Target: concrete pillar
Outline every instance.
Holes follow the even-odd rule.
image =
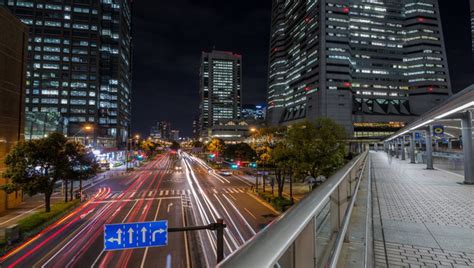
[[[439,142],[436,138],[435,141],[435,151],[439,151]]]
[[[377,152],[378,150],[378,143],[375,143],[374,146],[375,151]]]
[[[405,138],[403,135],[401,138],[401,160],[406,160],[405,153]]]
[[[463,114],[462,121],[462,139],[464,158],[464,177],[465,175],[464,182],[466,184],[474,184],[474,150],[472,140],[473,136],[472,135],[473,128],[472,127],[472,114],[469,110]]]
[[[414,131],[410,137],[410,163],[414,164],[416,163],[415,156],[415,146],[416,148],[415,141],[415,133]]]
[[[451,150],[452,150],[452,141],[451,137],[448,141],[448,149]]]
[[[400,155],[399,152],[400,154],[399,149],[399,139],[396,139],[395,142],[395,150],[396,158],[399,158]]]
[[[434,169],[433,166],[433,157],[432,153],[433,153],[432,139],[432,135],[433,129],[432,125],[429,125],[426,130],[426,147],[427,165],[427,169],[430,170]]]

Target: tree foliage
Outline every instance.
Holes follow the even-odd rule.
[[[327,118],[320,118],[313,122],[307,121],[295,124],[289,127],[285,130],[279,129],[279,133],[272,135],[273,139],[273,143],[265,141],[256,147],[261,159],[263,155],[274,168],[278,189],[278,194],[281,198],[285,181],[289,181],[291,188],[294,177],[302,180],[309,174],[314,177],[321,175],[328,177],[331,175],[344,164],[346,134],[344,129],[332,120]],[[271,135],[269,131],[266,135]],[[290,196],[292,191],[290,190]]]
[[[175,141],[173,141],[170,147],[170,149],[175,150],[176,150],[176,151],[180,149],[180,147],[181,147],[179,143]]]
[[[232,144],[227,146],[224,150],[224,157],[227,159],[233,159],[233,161],[251,161],[255,160],[257,156],[255,151],[252,148],[252,147],[245,143],[240,143],[238,144]]]
[[[139,145],[140,149],[144,151],[148,156],[150,156],[154,155],[157,151],[158,147],[161,145],[151,140],[142,140]]]
[[[216,154],[220,154],[224,152],[225,146],[224,142],[220,139],[212,139],[210,143],[207,146],[207,150],[212,153]]]
[[[44,194],[45,198],[45,208],[46,212],[50,212],[50,199],[54,189],[56,182],[62,179],[83,179],[94,174],[96,169],[94,156],[86,151],[83,145],[75,142],[69,141],[60,133],[52,133],[48,137],[41,139],[21,142],[16,145],[7,156],[5,160],[6,167],[5,177],[11,179],[11,183],[8,187],[16,189],[20,189],[29,195]]]

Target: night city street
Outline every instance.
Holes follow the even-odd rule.
[[[78,0],[0,0],[0,268],[58,267],[77,268],[182,268],[357,268],[474,267],[474,0],[348,0],[228,0],[224,1]]]

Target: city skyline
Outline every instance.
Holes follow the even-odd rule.
[[[208,51],[214,48],[218,50],[230,50],[242,55],[245,60],[243,64],[243,104],[251,104],[264,103],[266,98],[268,41],[269,43],[271,3],[263,1],[258,3],[242,2],[195,4],[179,1],[175,2],[155,4],[140,2],[134,2],[134,38],[136,42],[134,55],[134,84],[143,93],[134,96],[133,131],[145,134],[156,120],[168,120],[186,136],[191,136],[193,119],[197,114],[199,103],[199,96],[198,92],[200,55],[201,51]],[[469,65],[470,61],[465,55],[471,52],[471,43],[469,9],[469,1],[465,0],[454,6],[440,0],[441,13],[453,90],[460,90],[471,84],[474,80],[471,75],[473,68]],[[169,21],[178,29],[184,29],[176,32],[160,26]],[[183,109],[175,103],[181,100],[181,96],[185,97],[185,106],[195,109]],[[152,13],[157,14],[156,23],[144,22]],[[147,83],[136,78],[145,76],[153,76]],[[166,102],[153,106],[154,103],[162,99]],[[192,25],[193,32],[183,30]],[[150,105],[153,116],[148,114]],[[154,33],[152,38],[149,33]]]

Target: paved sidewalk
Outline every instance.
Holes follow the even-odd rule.
[[[390,162],[385,152],[371,152],[372,161],[374,209],[373,219],[374,229],[374,251],[377,267],[474,267],[474,186],[460,185],[463,180],[460,176],[440,170],[426,170],[423,164],[414,164],[394,158]]]

